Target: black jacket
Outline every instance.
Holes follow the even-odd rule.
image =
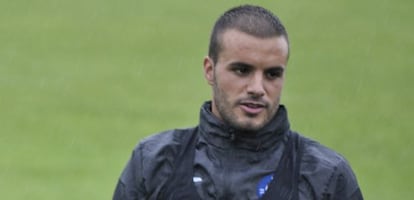
[[[172,190],[183,193],[193,190],[202,199],[219,199],[228,200],[259,199],[265,192],[269,183],[280,180],[280,175],[275,174],[276,169],[283,164],[281,158],[290,137],[293,133],[290,129],[285,106],[280,106],[276,115],[268,124],[259,131],[253,134],[240,132],[221,123],[210,111],[211,104],[207,101],[201,109],[199,125],[195,128],[171,130],[157,134],[143,140],[134,150],[132,156],[120,178],[113,198],[114,200],[151,199],[167,199],[165,193]],[[301,142],[302,140],[300,163],[296,162],[300,167],[298,179],[295,183],[297,196],[292,199],[309,200],[315,199],[322,200],[358,200],[363,199],[355,177],[348,163],[342,156],[314,141],[299,135]],[[184,186],[171,183],[171,177],[177,177],[177,170],[185,174],[193,178],[192,183]],[[193,135],[194,145],[190,145],[182,139],[189,134]],[[181,160],[191,160],[190,164],[176,164]]]

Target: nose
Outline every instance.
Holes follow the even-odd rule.
[[[262,75],[263,74],[258,73],[253,76],[252,76],[249,82],[247,87],[247,91],[248,95],[252,96],[252,97],[256,98],[264,96],[265,92],[264,85],[264,79]]]

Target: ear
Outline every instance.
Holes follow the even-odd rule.
[[[207,56],[204,59],[203,63],[204,69],[203,67],[204,73],[205,78],[210,86],[214,84],[214,63],[212,59]]]

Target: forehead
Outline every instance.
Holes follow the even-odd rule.
[[[222,33],[221,38],[221,50],[219,56],[219,60],[235,60],[242,61],[251,62],[259,64],[271,64],[286,65],[287,60],[289,52],[288,42],[284,36],[277,36],[266,38],[262,38],[256,37],[240,31],[234,29],[230,29]]]

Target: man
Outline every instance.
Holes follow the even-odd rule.
[[[266,9],[255,6],[246,5],[231,9],[223,14],[215,24],[211,37],[208,56],[204,58],[204,74],[207,81],[212,88],[212,101],[206,102],[201,108],[199,125],[193,128],[166,131],[145,139],[136,147],[130,160],[120,178],[113,199],[117,200],[148,199],[215,199],[230,200],[257,199],[310,200],[314,199],[329,200],[363,200],[356,178],[346,160],[340,155],[316,142],[291,131],[288,120],[286,108],[279,104],[285,76],[286,67],[289,55],[289,45],[287,32],[279,19]]]

